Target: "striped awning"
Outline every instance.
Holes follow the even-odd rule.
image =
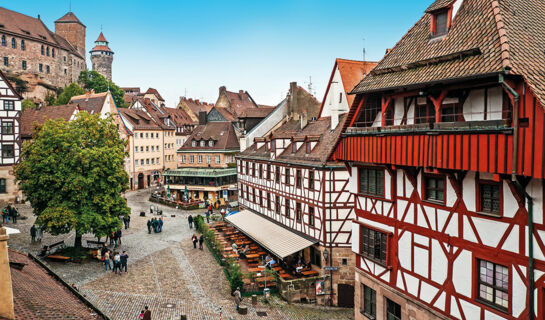
[[[304,237],[287,228],[268,219],[260,215],[247,210],[243,210],[238,213],[226,217],[226,220],[232,224],[237,229],[259,244],[274,255],[281,259],[298,252],[318,242],[318,241]]]

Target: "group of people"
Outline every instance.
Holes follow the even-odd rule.
[[[43,230],[39,227],[34,226],[36,225],[32,225],[32,226],[30,229],[31,241],[32,243],[37,242],[41,242],[41,241],[43,237]]]
[[[144,310],[142,310],[138,317],[138,320],[151,320],[151,311],[150,311],[148,306],[145,306]]]
[[[8,205],[8,206],[2,209],[2,224],[11,222],[10,221],[10,219],[12,223],[17,223],[17,220],[18,212],[16,208],[10,205]]]
[[[119,230],[116,231],[111,233],[108,237],[109,239],[110,245],[114,245],[115,249],[116,248],[120,245],[121,245],[122,232],[120,228]]]
[[[147,221],[148,234],[151,234],[151,230],[152,230],[156,233],[162,232],[163,224],[164,224],[163,219],[162,217],[158,218],[153,218]]]
[[[197,247],[197,242],[199,245],[199,249],[202,250],[203,250],[203,246],[204,238],[202,234],[198,238],[195,234],[192,236],[192,240],[194,248],[195,250]]]
[[[123,272],[127,273],[127,266],[129,257],[126,251],[122,251],[122,253],[115,251],[113,252],[104,245],[97,253],[97,258],[103,262],[106,271],[111,270],[116,274],[120,274]]]

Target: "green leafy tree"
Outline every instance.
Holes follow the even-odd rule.
[[[70,99],[74,96],[85,94],[85,90],[82,88],[76,83],[72,83],[67,86],[64,89],[59,95],[56,101],[55,100],[55,105],[64,105],[69,103]]]
[[[51,106],[55,104],[56,97],[54,93],[50,93],[48,92],[45,97],[44,99],[45,103],[47,106]]]
[[[26,99],[22,101],[22,109],[23,111],[29,108],[35,108],[36,106],[34,102],[28,99]]]
[[[124,91],[122,90],[116,85],[111,81],[107,80],[106,78],[96,71],[92,71],[84,70],[79,74],[78,82],[82,84],[83,88],[89,90],[93,89],[97,93],[105,92],[109,89],[112,95],[117,106],[122,108],[127,107],[123,99],[124,95]]]
[[[98,115],[90,115],[86,112],[81,112],[74,121],[68,122],[62,119],[50,120],[35,129],[33,143],[24,143],[20,162],[15,169],[15,174],[22,190],[30,202],[37,217],[37,224],[47,231],[55,235],[69,233],[72,229],[76,232],[75,247],[81,247],[81,236],[86,233],[91,233],[100,238],[122,227],[119,216],[131,213],[122,194],[128,187],[128,177],[124,169],[125,143],[120,137],[112,118],[101,119]]]

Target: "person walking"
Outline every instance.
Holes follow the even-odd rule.
[[[116,233],[117,235],[118,244],[120,245],[122,244],[121,240],[122,236],[122,232],[120,228]]]
[[[114,244],[114,248],[117,248],[118,246],[118,235],[117,231],[113,233],[112,237]]]
[[[9,207],[9,212],[11,216],[12,220],[12,223],[16,224],[17,222],[17,211],[14,207],[10,206]]]
[[[151,234],[151,231],[152,223],[150,219],[147,221],[148,234]]]
[[[233,294],[235,303],[236,304],[236,308],[237,312],[239,310],[239,306],[242,301],[242,295],[241,297],[240,287],[237,287]]]
[[[203,237],[202,233],[199,238],[199,249],[202,250],[203,250],[204,235]]]
[[[105,271],[112,270],[112,268],[110,262],[110,250],[106,250],[104,254],[102,255],[104,260],[103,259],[105,267]]]
[[[188,217],[188,221],[190,229],[194,228],[193,227],[193,219],[192,215],[189,215]]]
[[[152,218],[152,227],[154,231],[154,233],[157,233],[157,220],[156,218]]]
[[[208,210],[205,214],[207,222],[207,223],[211,223],[209,221],[210,213]]]
[[[142,310],[139,315],[137,319],[139,320],[143,320],[144,319],[144,315],[145,311],[143,310]]]
[[[145,308],[143,320],[151,320],[151,311],[150,311],[148,306],[145,306]]]
[[[120,264],[121,262],[120,272],[123,272],[123,269],[126,274],[127,272],[127,265],[128,257],[129,257],[125,250],[123,252],[120,257]]]
[[[161,216],[158,221],[158,229],[159,231],[157,232],[162,232],[163,223],[163,219]]]
[[[33,244],[36,240],[37,229],[36,229],[35,225],[31,225],[33,226],[30,229],[31,241]]]
[[[197,248],[196,245],[198,241],[198,239],[196,235],[195,234],[192,236],[192,240],[194,248]]]
[[[114,264],[113,273],[114,271],[117,275],[119,270],[119,272],[121,271],[120,260],[120,254],[117,252],[115,252],[114,257]]]
[[[130,214],[127,214],[125,217],[125,229],[128,229],[130,225]]]
[[[9,218],[7,214],[6,208],[3,208],[2,211],[2,223],[9,223]]]
[[[43,231],[42,227],[38,227],[37,230],[37,236],[36,238],[38,242],[41,242],[43,237]]]

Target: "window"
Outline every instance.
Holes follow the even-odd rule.
[[[296,144],[295,142],[292,142],[292,153],[296,153],[297,149]]]
[[[244,190],[245,186],[242,185],[240,188],[240,198],[243,199],[244,199]]]
[[[181,158],[181,163],[186,163],[186,155],[182,155]]]
[[[193,140],[192,143],[192,147],[196,147],[197,145],[197,141]]]
[[[262,207],[263,205],[263,201],[262,192],[263,191],[259,190],[259,200],[258,198],[259,206]]]
[[[6,46],[6,37],[3,35],[1,39],[1,44],[2,46]]]
[[[386,299],[386,320],[401,320],[401,309],[400,305],[394,302],[387,298]]]
[[[149,165],[150,163],[150,159],[146,159],[146,165]]]
[[[193,164],[194,162],[194,155],[190,155],[189,160],[190,158],[190,163]]]
[[[276,166],[275,177],[275,181],[276,183],[280,183],[280,175],[281,177],[280,171],[280,167],[278,166]]]
[[[212,158],[209,154],[208,156],[207,154],[206,159],[207,164],[211,164],[212,160]]]
[[[14,50],[16,47],[16,42],[15,38],[12,38],[11,45]]]
[[[25,41],[23,40],[21,40],[21,44],[20,47],[21,45],[21,50],[24,51],[25,51]]]
[[[311,264],[315,265],[321,268],[321,252],[318,250],[313,246],[311,246],[310,249],[310,260]]]
[[[142,145],[140,148],[141,153],[142,152],[145,151],[142,149],[144,149]]]
[[[66,62],[66,56],[63,56],[63,61]],[[42,52],[42,54],[43,54],[43,53]]]
[[[156,138],[159,138],[159,133],[156,133]],[[153,137],[153,132],[152,135]]]
[[[24,59],[22,62],[22,69],[25,70],[27,69],[27,63]]]
[[[301,188],[302,184],[302,172],[299,168],[297,171],[296,169],[296,186],[297,188]]]
[[[140,138],[143,138],[143,133],[140,133]],[[147,138],[147,135],[146,136]]]
[[[448,30],[448,10],[446,10],[437,13],[433,15],[434,19],[433,20],[434,23],[432,32],[434,37],[435,36],[442,36],[447,34]]]
[[[267,169],[266,175],[266,179],[269,180],[271,179],[271,166],[272,165],[268,164],[267,165],[266,171]]]
[[[4,108],[2,109],[7,110],[14,110],[14,101],[12,100],[4,100]]]
[[[285,184],[288,185],[290,184],[290,169],[286,167],[285,170]]]
[[[211,147],[215,146],[214,145],[214,141],[213,140],[209,140],[208,142],[208,146]]]
[[[255,177],[256,165],[255,163],[251,163],[251,176],[254,177]]]
[[[259,164],[258,167],[258,175],[261,180],[263,176],[262,168],[262,164]]]
[[[285,200],[285,215],[288,219],[290,216],[290,201],[287,197]]]
[[[149,152],[149,146],[146,146],[146,152]],[[153,147],[153,146],[152,145],[152,147]]]
[[[52,48],[52,57],[55,57],[55,50],[56,49]]]
[[[50,67],[48,64],[46,67],[46,73],[49,74],[50,72]]]
[[[307,141],[305,144],[306,146],[306,152],[308,155],[311,151],[311,143]]]
[[[376,262],[386,265],[387,239],[387,234],[362,226],[360,231],[361,233],[361,246],[360,250],[362,255]]]
[[[153,157],[151,160],[151,164],[155,164],[155,160]]]
[[[145,137],[148,138],[149,137],[149,133],[146,132]]]
[[[45,54],[45,50],[44,45],[41,45],[41,55],[44,55]]]
[[[359,168],[359,193],[367,194],[371,195],[380,196],[380,197],[384,196],[384,169],[379,169]]]
[[[9,65],[9,61],[8,57],[4,57],[3,60],[3,62],[4,66],[8,66]]]
[[[268,193],[266,195],[267,199],[266,200],[266,205],[268,210],[271,210],[271,195],[272,194]]]
[[[367,286],[363,284],[361,284],[361,292],[362,300],[360,312],[366,316],[367,318],[374,319],[376,318],[376,291]]]
[[[46,56],[49,56],[50,55],[50,51],[48,46],[46,49]]]
[[[276,214],[280,214],[281,213],[280,210],[281,207],[280,202],[280,198],[277,194],[275,197],[275,208]]]
[[[479,272],[477,281],[478,285],[478,295],[477,299],[484,303],[505,311],[507,311],[509,304],[509,271],[507,267],[484,260],[478,260],[479,266]]]
[[[309,176],[308,181],[309,181],[308,185],[308,189],[310,190],[314,190],[314,171],[309,171]]]
[[[200,147],[205,147],[206,143],[204,140],[201,140],[200,143]]]
[[[418,98],[415,110],[415,122],[416,124],[427,123],[434,123],[435,121],[435,109],[432,103],[427,99],[422,103],[418,103]]]
[[[139,165],[139,161],[137,160],[135,160],[135,166],[138,166]]]
[[[0,193],[6,193],[6,179],[2,178],[0,180]]]
[[[339,103],[342,103],[342,93],[339,93]]]
[[[13,158],[14,156],[14,145],[2,145],[2,157],[5,158]]]
[[[296,203],[296,221],[299,222],[301,221],[301,203]]]
[[[438,201],[443,202],[445,197],[444,198],[445,179],[441,177],[433,176],[424,176],[425,199],[431,201]]]
[[[314,226],[315,215],[314,212],[315,208],[310,206],[309,207],[309,218],[308,223],[310,226]]]
[[[202,163],[202,155],[198,155],[198,162],[199,164]]]
[[[252,189],[252,193],[253,203],[256,203],[256,190],[254,189]]]
[[[144,165],[144,159],[141,159],[140,162],[141,165]]]
[[[139,150],[139,148],[137,147],[134,148],[135,151],[133,152],[138,152]]]
[[[40,63],[39,66],[39,72],[43,72],[43,64]]]
[[[2,122],[2,134],[6,135],[10,135],[14,133],[13,130],[13,122]]]
[[[478,209],[479,211],[494,214],[499,216],[501,212],[500,185],[499,183],[491,182],[479,182],[479,194]]]
[[[215,163],[218,164],[220,163],[220,157],[221,156],[217,155],[215,157]]]

